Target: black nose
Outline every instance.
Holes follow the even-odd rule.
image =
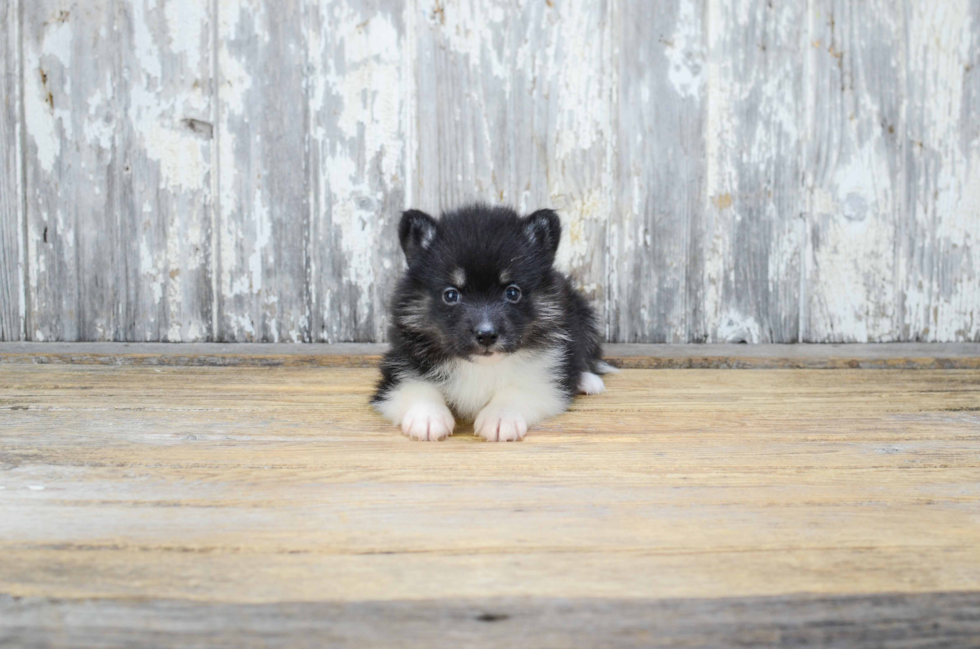
[[[498,338],[498,334],[496,330],[492,325],[486,324],[482,324],[475,328],[474,332],[477,342],[481,345],[488,347],[495,343]]]

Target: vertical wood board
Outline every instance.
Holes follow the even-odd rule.
[[[970,0],[951,0],[934,6],[914,2],[909,5],[906,52],[907,66],[907,102],[905,127],[907,184],[907,205],[898,218],[898,278],[897,331],[902,340],[944,341],[980,340],[980,132],[980,3]]]
[[[310,209],[309,188],[307,37],[304,28],[302,1],[218,0],[218,82],[217,86],[220,175],[219,213],[217,219],[219,253],[216,257],[217,293],[215,300],[218,328],[215,339],[232,342],[279,341],[304,342],[310,340],[309,235]]]
[[[0,341],[23,340],[25,305],[24,283],[23,218],[21,121],[20,0],[4,0],[0,5]]]
[[[323,0],[310,0],[307,10],[309,39],[310,101],[310,184],[312,195],[310,243],[311,339],[327,342],[383,340],[386,334],[386,302],[403,263],[397,235],[398,218],[406,203],[407,157],[412,144],[408,137],[414,68],[404,20],[412,18],[413,1],[391,0],[340,3]]]
[[[210,141],[210,32],[207,6],[192,0],[121,0],[93,3],[44,0],[24,6],[24,37],[28,288],[31,295],[26,334],[33,340],[203,340],[208,338],[208,256]]]
[[[794,342],[798,340],[803,221],[806,204],[802,181],[805,132],[805,77],[801,63],[805,50],[806,16],[804,3],[777,3],[748,0],[710,0],[708,12],[708,83],[705,170],[705,220],[702,232],[704,324],[709,342],[750,343]]]
[[[897,244],[897,223],[907,206],[905,137],[904,36],[907,24],[903,6],[889,1],[855,3],[845,0],[815,0],[810,6],[810,130],[806,164],[810,197],[805,259],[807,312],[801,338],[811,342],[881,342],[899,339]]]
[[[616,58],[618,75],[615,186],[616,198],[609,247],[609,332],[611,339],[628,342],[669,342],[706,341],[701,277],[703,270],[704,173],[707,61],[705,26],[706,1],[684,0],[656,5],[640,0],[625,0],[617,4]]]

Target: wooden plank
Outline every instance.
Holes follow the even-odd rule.
[[[21,111],[20,0],[8,0],[0,4],[0,341],[22,340],[24,336],[24,273],[23,228],[24,206],[23,185]]]
[[[901,314],[896,311],[900,291],[896,261],[898,238],[896,225],[909,208],[907,197],[907,163],[906,118],[903,107],[907,97],[902,56],[908,22],[902,4],[885,1],[854,3],[843,0],[817,0],[809,5],[810,70],[808,108],[811,122],[806,167],[810,204],[806,249],[804,290],[807,302],[800,340],[811,342],[885,342],[901,339]]]
[[[710,0],[707,15],[709,49],[707,67],[708,83],[705,171],[706,214],[702,236],[704,327],[710,342],[784,343],[798,341],[801,263],[804,228],[802,218],[806,207],[803,186],[803,145],[805,129],[805,103],[804,56],[806,37],[806,3],[763,3],[750,0]]]
[[[114,340],[128,338],[125,317],[116,310],[124,305],[128,296],[125,289],[128,220],[118,207],[118,184],[113,182],[122,175],[114,142],[120,117],[117,102],[127,89],[118,71],[118,38],[99,39],[101,33],[116,35],[111,6],[101,3],[73,10],[71,3],[52,0],[24,5],[24,87],[29,285],[32,310],[27,316],[27,337],[31,340]],[[91,43],[100,43],[101,51],[93,52]],[[86,144],[76,148],[76,138]]]
[[[972,343],[920,344],[899,343],[895,344],[801,345],[640,345],[616,344],[606,346],[606,356],[615,367],[643,369],[980,369],[980,345]]]
[[[944,3],[941,10],[917,3],[908,4],[906,80],[908,90],[905,129],[908,203],[896,224],[898,231],[898,303],[896,307],[900,328],[896,333],[904,340],[980,340],[980,209],[980,113],[977,109],[980,94],[980,4],[966,0]]]
[[[636,369],[973,369],[980,368],[980,343],[894,343],[890,344],[804,345],[681,345],[607,344],[605,357],[615,366]],[[300,345],[285,343],[221,344],[215,343],[177,344],[62,343],[1,343],[0,348],[0,363],[207,366],[374,367],[386,349],[384,344],[341,343]]]
[[[396,229],[401,212],[405,207],[407,138],[414,60],[410,37],[405,33],[405,0],[322,2],[308,1],[306,11],[309,46],[311,96],[310,113],[312,211],[310,272],[311,314],[309,338],[324,342],[385,340],[387,324],[386,303],[403,262]]]
[[[218,0],[218,153],[220,161],[216,306],[216,340],[234,342],[310,341],[311,295],[309,285],[310,179],[308,139],[310,120],[307,68],[307,35],[302,17],[305,5],[302,1]]]
[[[616,342],[707,342],[702,281],[705,259],[704,180],[707,56],[704,26],[705,0],[685,0],[654,4],[640,0],[627,0],[616,3],[617,67],[615,210],[610,229],[608,338]]]
[[[494,648],[509,645],[518,637],[524,646],[598,647],[836,647],[863,648],[930,646],[966,646],[980,643],[980,597],[977,592],[837,597],[790,596],[753,598],[647,600],[604,598],[583,600],[514,598],[479,598],[466,600],[333,603],[219,604],[179,601],[76,600],[17,599],[0,596],[0,642],[21,647],[243,646],[284,647],[305,646],[328,639],[332,647],[427,647],[447,645]]]
[[[458,1],[422,0],[417,8],[417,93],[418,145],[413,206],[435,213],[475,200],[509,204],[525,214],[544,206],[558,210],[565,227],[558,257],[560,266],[573,273],[575,280],[597,307],[601,321],[605,321],[607,261],[606,230],[611,210],[611,162],[608,151],[612,145],[610,98],[615,86],[607,1],[553,0],[516,6]]]
[[[130,365],[170,366],[315,367],[376,367],[387,347],[383,344],[336,343],[330,344],[254,343],[245,344],[231,343],[161,344],[147,343],[136,344],[36,343],[1,343],[0,348],[0,363]]]
[[[208,208],[210,177],[210,19],[207,4],[189,0],[174,0],[164,7],[142,0],[79,5],[65,0],[45,0],[24,6],[25,109],[28,223],[27,234],[30,302],[27,335],[34,340],[205,340],[209,332]]]
[[[0,375],[1,485],[0,592],[19,597],[184,600],[218,603],[425,601],[464,598],[667,598],[776,597],[804,593],[831,596],[980,591],[980,531],[970,515],[978,506],[980,387],[977,371],[626,371],[607,377],[608,393],[576,400],[570,412],[537,426],[523,444],[480,444],[464,422],[455,437],[442,444],[411,443],[366,405],[377,373],[372,369],[127,367],[8,365]]]
[[[132,332],[114,339],[198,342],[211,339],[212,273],[211,225],[212,213],[213,99],[214,82],[212,73],[213,21],[210,3],[197,0],[123,0],[114,7],[122,47],[120,72],[129,89],[119,100],[120,116],[114,146],[121,161],[119,208],[131,222],[126,231],[132,240],[118,243],[126,252],[126,306],[122,311],[122,325]]]

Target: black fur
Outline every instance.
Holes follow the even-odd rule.
[[[447,360],[493,350],[507,353],[523,350],[558,347],[562,353],[561,375],[554,379],[569,398],[575,394],[582,372],[602,373],[601,350],[594,311],[573,287],[568,277],[553,268],[562,226],[556,212],[543,209],[523,218],[509,208],[474,205],[444,214],[439,222],[421,211],[410,210],[403,213],[398,234],[409,265],[398,286],[391,304],[390,348],[381,365],[382,376],[373,400],[378,403],[405,376],[425,377]],[[492,348],[482,348],[474,338],[474,329],[481,323],[491,323],[500,336]],[[444,292],[449,286],[459,289],[461,300],[453,305],[444,302]],[[515,304],[504,298],[509,285],[520,287],[521,297]],[[465,276],[464,286],[456,286],[453,275],[460,268]]]

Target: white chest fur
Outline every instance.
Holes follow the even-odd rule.
[[[471,419],[491,401],[518,405],[530,423],[563,411],[567,405],[567,399],[558,386],[560,357],[558,350],[546,350],[539,352],[520,352],[508,355],[495,364],[480,364],[466,360],[457,360],[445,365],[439,373],[438,387],[448,402],[459,415]]]

